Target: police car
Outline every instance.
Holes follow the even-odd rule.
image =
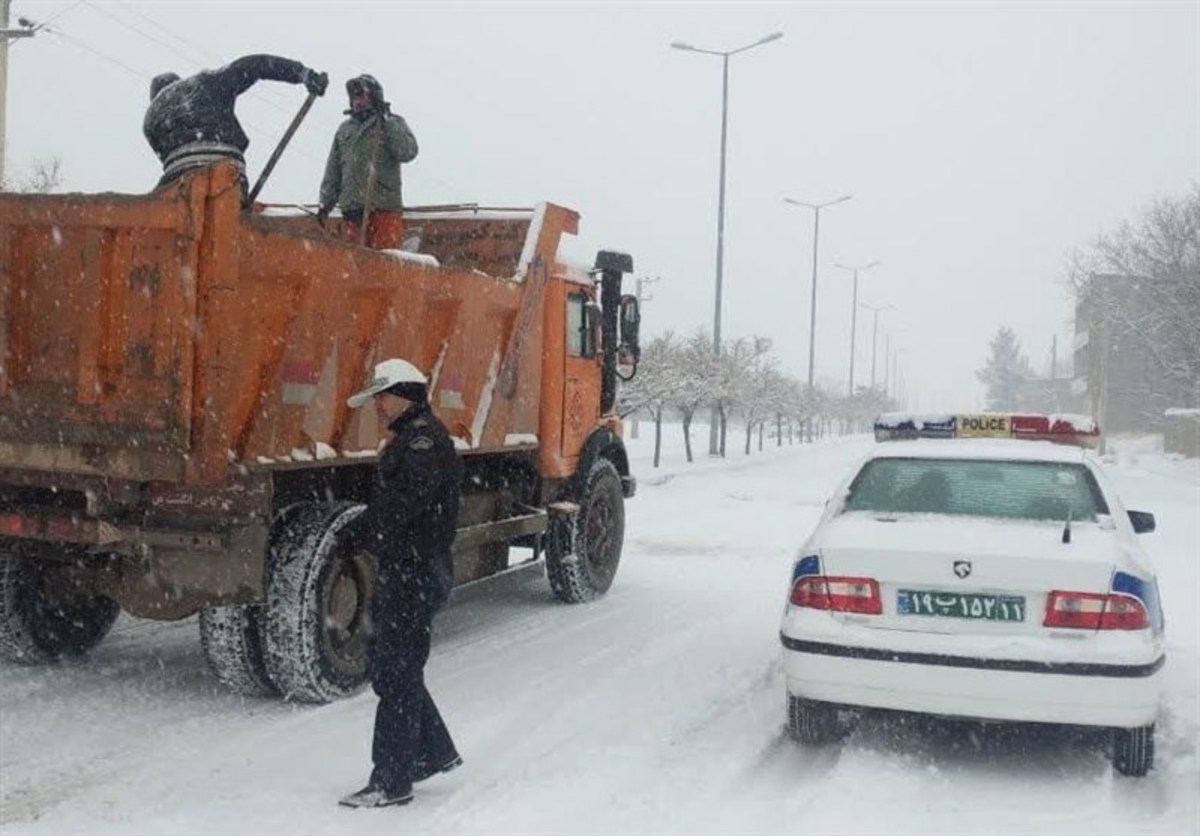
[[[1095,422],[1082,416],[998,415],[925,416],[888,414],[877,419],[875,448],[830,499],[822,519],[796,559],[781,628],[790,732],[800,743],[825,744],[845,734],[846,708],[879,708],[988,721],[1059,723],[1111,728],[1113,765],[1125,775],[1143,776],[1153,764],[1155,722],[1164,678],[1163,619],[1154,572],[1135,535],[1155,530],[1152,514],[1126,510],[1088,451],[1100,438]]]

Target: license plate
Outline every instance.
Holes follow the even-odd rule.
[[[1010,596],[964,593],[955,593],[900,589],[898,593],[897,612],[902,615],[946,617],[1005,622],[1023,622],[1025,618],[1025,600],[1023,596]]]

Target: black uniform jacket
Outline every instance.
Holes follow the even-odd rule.
[[[237,97],[259,80],[271,80],[296,83],[304,82],[306,68],[302,63],[273,55],[251,55],[240,58],[217,70],[205,71],[170,84],[153,99],[146,113],[143,128],[145,136],[160,159],[164,159],[172,151],[191,142],[213,142],[233,146],[244,152],[250,141],[236,117],[234,107]]]
[[[421,592],[428,591],[443,600],[452,585],[453,572],[451,553],[459,509],[464,466],[445,427],[426,404],[415,404],[395,419],[389,427],[394,436],[384,449],[377,468],[375,490],[365,511],[340,531],[337,538],[352,548],[371,552],[379,559],[380,575]]]

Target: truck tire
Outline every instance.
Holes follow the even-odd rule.
[[[1152,724],[1148,726],[1135,728],[1119,728],[1113,730],[1113,765],[1120,774],[1132,777],[1144,777],[1153,766],[1155,750],[1154,736],[1155,726]]]
[[[557,518],[552,521],[547,532],[546,557],[547,573],[553,593],[561,600],[568,603],[586,602],[603,596],[612,585],[620,560],[624,534],[624,498],[620,477],[614,465],[608,459],[600,458],[589,469],[579,501],[580,509],[571,520]]]
[[[235,692],[247,696],[275,696],[280,692],[271,680],[265,665],[261,635],[262,605],[232,605],[217,607],[209,607],[201,610],[199,618],[201,646],[210,669],[221,683]]]
[[[365,506],[341,502],[306,505],[290,519],[273,545],[269,563],[265,616],[261,624],[265,666],[270,679],[285,699],[314,703],[325,703],[357,693],[367,682],[366,655],[370,601],[375,583],[375,563],[369,554],[341,554],[333,534],[360,513]]]
[[[263,647],[265,608],[261,603],[203,608],[199,616],[201,646],[210,669],[221,683],[236,693],[246,696],[261,697],[278,696],[279,690],[272,681],[266,668]],[[286,506],[275,513],[271,524],[270,543],[275,544],[296,514],[308,504],[299,503]]]
[[[109,597],[78,594],[71,591],[64,567],[48,561],[0,555],[0,659],[29,664],[53,662],[63,656],[81,655],[98,644],[109,631],[120,613],[120,606]]]

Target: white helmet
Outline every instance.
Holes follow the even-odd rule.
[[[348,398],[347,403],[350,408],[359,408],[367,404],[374,396],[399,384],[414,384],[425,388],[428,384],[428,379],[411,363],[403,359],[394,358],[383,361],[375,366],[373,379],[366,388]]]

